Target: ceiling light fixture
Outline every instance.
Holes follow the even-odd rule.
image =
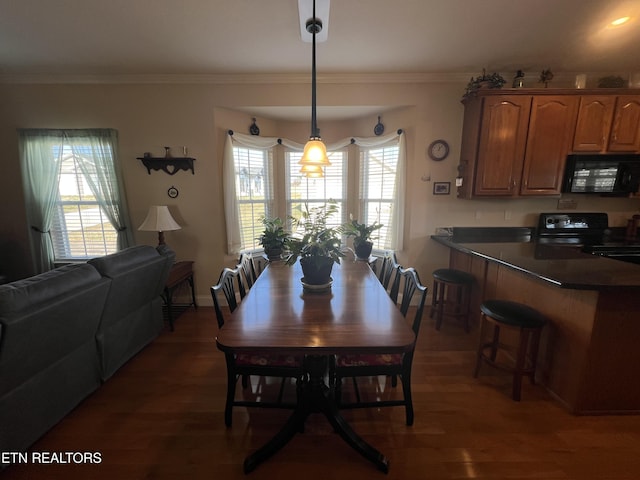
[[[331,165],[328,158],[325,145],[322,141],[319,130],[317,126],[316,111],[316,36],[322,29],[322,23],[316,16],[316,1],[313,0],[313,15],[311,19],[307,20],[306,25],[307,31],[312,34],[312,77],[311,120],[311,132],[309,140],[305,145],[302,157],[299,163],[302,167],[300,172],[309,177],[315,178],[323,176],[322,167]]]
[[[614,27],[620,26],[628,22],[628,21],[632,18],[628,16],[624,16],[616,19],[610,22],[610,25]]]

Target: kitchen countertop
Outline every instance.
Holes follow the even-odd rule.
[[[457,237],[435,235],[430,238],[442,245],[501,264],[561,288],[585,290],[636,289],[640,290],[640,265],[583,253],[579,247],[558,246],[539,244],[534,241],[518,241],[510,242],[496,241],[482,242],[453,239]]]

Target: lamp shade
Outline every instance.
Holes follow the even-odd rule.
[[[159,243],[160,245],[164,244],[164,236],[162,232],[167,231],[179,230],[181,227],[172,217],[167,206],[151,206],[143,223],[139,226],[138,230],[145,231],[155,231],[159,233]]]
[[[324,175],[322,167],[318,165],[302,165],[300,172],[301,173],[308,178],[322,178]]]
[[[331,164],[328,158],[325,144],[323,143],[321,139],[317,137],[314,137],[309,139],[309,140],[305,145],[302,157],[298,164],[302,165],[325,166],[330,166]]]

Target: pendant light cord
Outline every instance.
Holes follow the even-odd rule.
[[[316,17],[316,2],[313,0],[313,16],[311,25],[312,35],[312,99],[311,138],[319,138],[320,136],[317,125],[316,114],[316,34],[321,27],[320,26]]]

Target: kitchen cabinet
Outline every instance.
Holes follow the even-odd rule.
[[[573,152],[613,153],[618,152],[640,152],[640,95],[583,95],[580,100],[580,105],[573,145]]]
[[[457,198],[481,198],[486,197],[513,198],[529,196],[554,196],[560,194],[567,155],[573,152],[640,152],[640,95],[637,90],[628,89],[586,90],[564,89],[497,89],[479,91],[462,99],[465,106],[460,163],[458,167]]]
[[[533,96],[532,103],[522,177],[519,194],[525,196],[559,195],[561,189],[567,154],[570,150],[574,133],[574,127],[578,110],[578,97],[559,94],[558,96]]]
[[[461,154],[460,175],[463,184],[458,190],[458,196],[463,198],[480,197],[507,197],[559,195],[566,157],[570,150],[578,107],[578,98],[570,95],[547,95],[487,94],[466,100]]]
[[[516,181],[521,175],[527,136],[528,123],[531,104],[531,97],[502,95],[484,98],[482,112],[474,192],[476,196],[512,196],[516,194]]]

